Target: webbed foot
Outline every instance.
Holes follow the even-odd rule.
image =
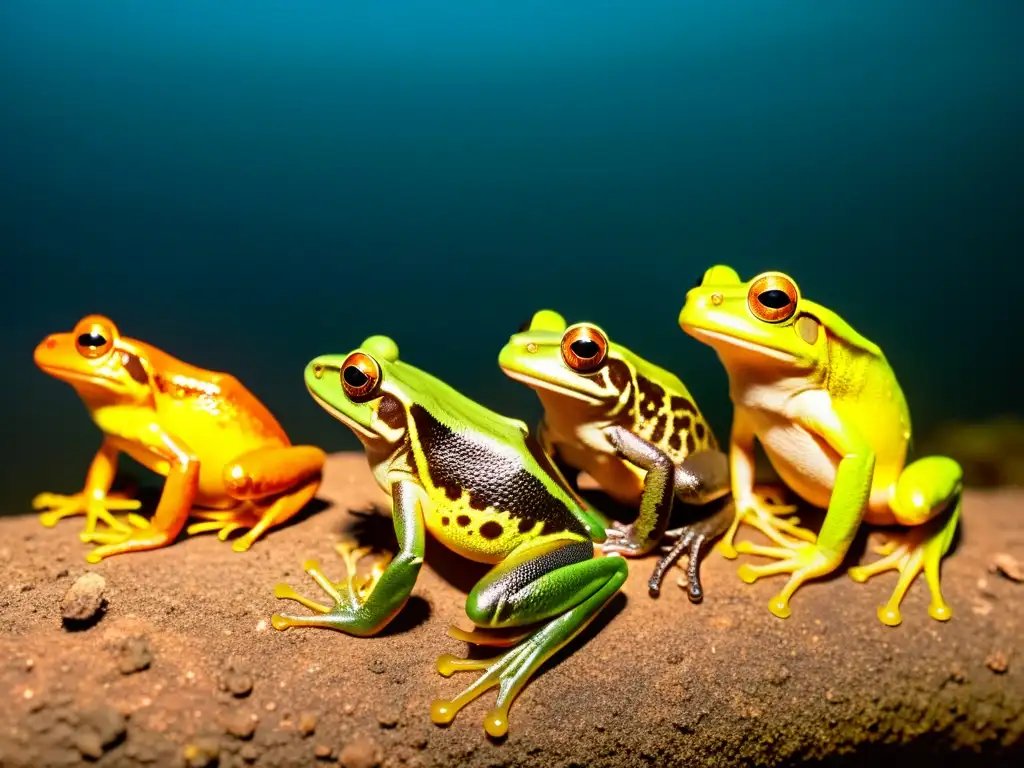
[[[924,572],[931,596],[928,612],[934,620],[947,621],[952,617],[952,610],[942,596],[940,585],[940,561],[948,546],[948,540],[951,536],[951,526],[955,527],[956,519],[933,521],[922,529],[914,529],[907,533],[902,542],[891,541],[875,550],[882,558],[866,565],[850,568],[848,574],[855,581],[861,584],[877,574],[896,569],[900,575],[888,602],[876,609],[880,621],[889,626],[898,626],[902,621],[900,605],[910,587],[919,574]]]
[[[726,532],[718,545],[722,555],[729,559],[735,559],[739,552],[733,541],[740,524],[744,522],[758,530],[780,547],[791,548],[802,542],[814,542],[817,538],[815,533],[799,526],[800,519],[792,516],[797,510],[797,506],[782,504],[782,495],[777,489],[770,487],[757,487],[750,498],[736,502],[736,511],[732,524]]]
[[[97,499],[84,493],[67,495],[44,492],[33,497],[32,505],[35,510],[47,510],[40,515],[40,523],[46,527],[53,527],[64,518],[82,514],[86,515],[86,523],[79,535],[83,542],[95,542],[96,527],[99,522],[104,523],[111,531],[128,532],[134,528],[146,528],[149,520],[132,512],[141,508],[141,501],[129,498],[121,492],[110,493]],[[128,512],[122,521],[111,512]]]
[[[295,626],[315,626],[339,629],[355,634],[362,634],[364,617],[360,616],[360,610],[375,589],[390,559],[390,554],[377,559],[369,575],[361,577],[357,572],[358,563],[371,551],[371,547],[357,547],[354,543],[342,542],[335,547],[347,567],[344,581],[332,582],[326,577],[319,562],[315,560],[308,560],[302,565],[305,571],[333,601],[333,607],[325,606],[299,594],[289,585],[281,583],[274,586],[274,597],[295,601],[321,615],[304,615],[274,614],[271,620],[274,627],[280,631]]]
[[[761,566],[745,564],[738,569],[738,573],[743,582],[752,583],[762,577],[785,573],[791,574],[790,579],[779,593],[769,601],[769,611],[779,618],[788,618],[791,614],[789,602],[795,591],[808,580],[827,574],[840,564],[842,558],[828,555],[815,545],[801,542],[793,547],[769,547],[757,545],[747,541],[741,541],[736,544],[737,552],[777,558],[777,562]]]

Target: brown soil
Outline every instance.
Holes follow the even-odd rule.
[[[361,639],[322,629],[273,630],[269,616],[287,604],[272,597],[272,584],[283,579],[310,596],[320,597],[300,566],[305,558],[318,557],[332,576],[343,573],[333,545],[349,532],[378,547],[394,548],[389,519],[383,513],[356,513],[385,503],[359,454],[332,456],[321,497],[330,505],[265,537],[248,553],[238,554],[211,535],[196,536],[159,551],[116,557],[95,566],[85,564],[79,519],[45,530],[34,517],[0,519],[0,693],[0,765],[45,767],[93,761],[99,766],[180,765],[283,766],[339,763],[346,766],[521,765],[778,765],[822,758],[831,763],[881,762],[940,751],[944,764],[983,759],[986,765],[1020,761],[1024,751],[1024,587],[992,564],[997,553],[1024,561],[1024,492],[971,492],[965,501],[965,533],[943,568],[944,588],[956,616],[944,625],[927,618],[927,589],[919,581],[905,601],[903,626],[889,629],[874,616],[896,577],[891,573],[859,586],[843,575],[798,591],[790,620],[778,620],[765,608],[781,579],[746,585],[736,577],[736,565],[712,551],[703,567],[706,601],[694,606],[675,585],[676,569],[656,601],[645,590],[653,559],[632,562],[629,583],[610,609],[526,688],[512,708],[510,735],[501,744],[488,740],[481,725],[495,692],[472,704],[447,728],[434,727],[428,715],[432,698],[452,696],[472,679],[468,672],[445,680],[433,668],[439,653],[463,654],[467,647],[444,633],[450,622],[462,623],[465,594],[484,569],[456,559],[432,542],[414,597],[384,636]],[[97,620],[70,628],[62,624],[62,601],[74,581],[87,570],[105,577],[105,608]],[[66,610],[88,611],[86,593],[65,601]]]

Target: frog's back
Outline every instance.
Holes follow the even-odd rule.
[[[710,427],[684,383],[675,375],[643,358],[617,343],[614,347],[618,357],[630,368],[636,390],[633,406],[624,416],[624,426],[663,449],[677,464],[696,451],[718,449],[718,443]]]
[[[412,434],[411,445],[420,481],[431,503],[426,511],[427,528],[446,546],[469,559],[485,562],[498,562],[523,543],[535,539],[556,536],[589,539],[586,529],[574,513],[574,498],[549,469],[550,463],[522,422],[499,415],[424,372],[403,365],[403,378],[408,381],[418,378],[420,401],[408,406],[408,428]]]
[[[287,434],[267,408],[234,375],[200,368],[147,345],[145,351],[155,369],[153,379],[158,417],[165,428],[197,446],[209,442],[210,436],[216,436],[216,443],[222,447],[228,460],[242,451],[270,445],[289,445]]]

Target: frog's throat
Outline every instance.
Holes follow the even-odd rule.
[[[798,358],[794,355],[765,345],[761,345],[746,341],[737,337],[687,324],[684,329],[690,334],[698,338],[703,338],[735,348],[788,363],[795,363]]]
[[[73,385],[78,383],[95,386],[110,390],[120,390],[124,389],[116,380],[106,377],[86,374],[73,369],[52,365],[39,365],[40,369],[45,373],[53,377]]]
[[[379,441],[383,439],[381,435],[360,424],[343,413],[332,405],[327,401],[317,395],[311,388],[307,386],[307,390],[315,402],[330,415],[351,429],[360,439],[364,439],[370,441]]]
[[[604,404],[602,400],[597,398],[586,395],[576,390],[562,386],[541,378],[528,376],[509,368],[502,367],[502,371],[510,378],[525,384],[532,388],[548,390],[556,394],[576,400],[592,406],[600,406]]]

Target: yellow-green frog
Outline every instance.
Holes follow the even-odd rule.
[[[284,584],[276,586],[275,596],[298,601],[320,616],[274,615],[274,627],[322,626],[361,636],[375,635],[397,615],[411,594],[423,560],[426,530],[452,551],[474,561],[496,564],[468,595],[465,612],[477,627],[498,632],[450,630],[454,637],[479,645],[509,645],[525,637],[522,643],[499,657],[483,660],[457,659],[447,655],[438,658],[438,671],[446,677],[459,670],[485,670],[481,677],[453,700],[434,700],[431,709],[433,722],[446,725],[465,705],[493,686],[500,686],[496,706],[485,718],[485,729],[494,738],[506,734],[511,702],[545,661],[580,632],[616,594],[627,577],[627,563],[620,557],[595,557],[594,542],[604,541],[604,528],[568,487],[523,423],[491,411],[426,372],[400,360],[397,344],[386,336],[372,336],[348,355],[323,355],[309,362],[304,377],[309,392],[322,408],[350,428],[361,441],[378,485],[391,496],[399,553],[384,569],[378,566],[364,584],[356,580],[355,567],[364,550],[341,549],[349,568],[346,582],[330,583],[316,562],[306,562],[305,569],[335,602],[331,608],[309,601]]]
[[[620,503],[640,510],[636,520],[628,525],[612,523],[602,550],[636,558],[650,552],[663,541],[671,541],[649,580],[649,592],[656,597],[667,569],[685,553],[688,557],[687,595],[696,603],[704,596],[698,570],[702,546],[724,533],[733,517],[727,459],[689,391],[679,378],[611,340],[601,328],[591,323],[567,324],[562,315],[551,310],[539,310],[499,352],[499,366],[510,377],[534,388],[545,410],[536,433],[545,451],[571,468],[588,473],[607,494]],[[707,505],[704,516],[680,528],[667,530],[676,499],[690,505]],[[803,532],[788,520],[794,535]]]
[[[678,319],[683,331],[714,348],[727,372],[734,409],[730,453],[731,480],[738,513],[729,537],[740,520],[752,512],[753,443],[756,436],[781,479],[809,504],[828,509],[815,543],[793,542],[788,546],[766,547],[743,541],[736,544],[737,551],[777,558],[778,562],[763,566],[741,565],[740,575],[747,583],[771,574],[791,573],[788,583],[768,604],[772,613],[783,618],[790,616],[789,599],[805,581],[830,573],[840,565],[862,521],[870,524],[914,526],[902,545],[880,548],[881,560],[849,571],[858,583],[884,570],[895,569],[901,574],[892,596],[877,612],[882,622],[893,627],[901,622],[899,606],[912,581],[923,569],[931,594],[929,613],[936,620],[948,620],[952,614],[940,591],[940,564],[952,541],[961,512],[962,468],[951,458],[931,455],[906,464],[911,426],[907,401],[882,350],[832,311],[801,296],[797,283],[781,272],[765,272],[744,283],[733,268],[719,265],[708,269],[699,285],[689,291]]]

